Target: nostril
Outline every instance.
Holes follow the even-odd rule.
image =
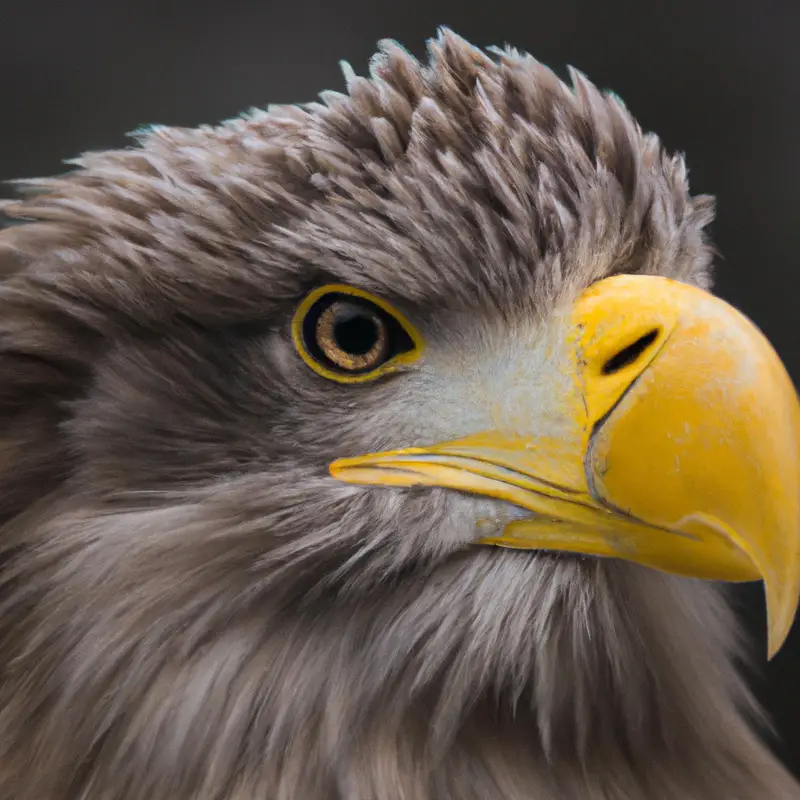
[[[607,360],[602,369],[602,373],[607,375],[612,374],[635,362],[648,348],[656,339],[659,334],[659,329],[653,329],[623,349]]]

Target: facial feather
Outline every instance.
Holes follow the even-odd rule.
[[[494,61],[446,30],[430,46],[430,63],[422,66],[395,44],[384,44],[367,80],[347,72],[347,92],[303,107],[272,108],[208,129],[155,128],[138,136],[139,148],[85,155],[68,176],[28,183],[29,197],[4,205],[5,214],[29,221],[0,235],[0,477],[0,549],[0,794],[18,800],[240,798],[680,798],[797,797],[796,789],[750,732],[751,701],[733,666],[740,653],[732,617],[717,589],[620,563],[473,549],[476,519],[500,519],[512,509],[439,490],[396,493],[342,486],[326,474],[333,458],[457,432],[467,413],[490,413],[459,387],[460,365],[501,382],[480,357],[502,346],[536,352],[561,301],[612,272],[653,273],[708,286],[711,251],[703,230],[711,217],[711,200],[689,196],[683,159],[663,154],[657,137],[643,135],[623,106],[574,72],[572,90],[532,58],[504,50]],[[402,309],[426,334],[431,349],[419,371],[365,388],[331,385],[306,368],[290,345],[290,315],[307,290],[332,279],[377,293]],[[530,367],[547,369],[546,346]]]

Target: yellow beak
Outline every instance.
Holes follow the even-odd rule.
[[[753,324],[728,304],[701,290],[660,277],[616,276],[600,282],[583,293],[569,313],[567,345],[561,371],[569,387],[559,402],[571,424],[557,438],[537,436],[535,432],[488,430],[450,442],[336,460],[330,467],[332,476],[349,483],[398,487],[435,486],[505,500],[531,512],[530,518],[509,523],[500,535],[479,543],[524,549],[542,549],[624,559],[675,574],[711,580],[764,581],[769,622],[769,656],[778,651],[792,626],[800,597],[800,406],[796,391],[777,354]]]

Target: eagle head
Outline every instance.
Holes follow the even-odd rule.
[[[3,213],[19,222],[0,235],[0,795],[15,800],[435,800],[608,799],[721,800],[800,797],[800,790],[752,732],[757,714],[736,668],[741,649],[720,582],[765,581],[771,653],[785,640],[797,607],[800,570],[800,405],[780,360],[751,322],[710,292],[712,199],[689,195],[685,163],[640,129],[622,103],[573,71],[571,87],[529,56],[508,49],[485,53],[442,30],[423,65],[394,43],[383,43],[366,79],[346,68],[347,94],[323,93],[320,102],[259,110],[212,128],[148,128],[131,149],[85,154],[64,177],[27,182]]]

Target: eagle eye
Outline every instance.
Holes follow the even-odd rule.
[[[421,339],[418,333],[400,313],[384,301],[353,287],[342,285],[328,285],[317,289],[305,298],[295,314],[293,322],[293,338],[299,355],[313,370],[329,379],[346,383],[370,381],[416,359],[421,351]]]

